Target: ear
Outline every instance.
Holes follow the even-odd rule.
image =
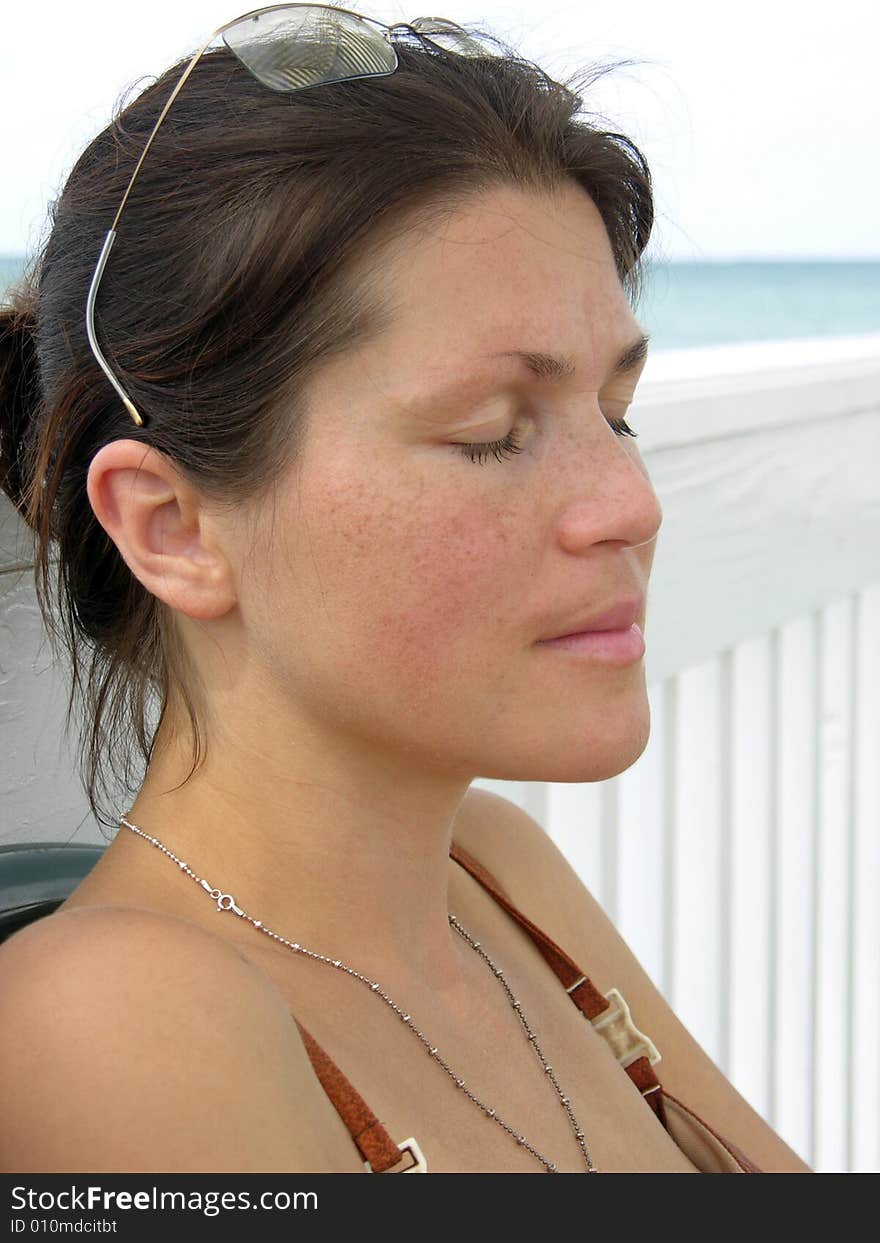
[[[221,533],[199,493],[166,455],[137,441],[124,439],[108,443],[95,454],[88,471],[87,495],[98,520],[117,547],[127,566],[148,591],[176,610],[194,619],[221,618],[236,604],[235,575],[220,542]]]

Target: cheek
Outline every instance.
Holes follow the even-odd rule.
[[[442,679],[458,678],[485,664],[498,630],[515,601],[516,564],[510,549],[510,523],[486,511],[486,505],[467,504],[450,489],[435,487],[393,496],[363,484],[358,491],[339,496],[325,509],[321,538],[314,552],[320,566],[333,571],[332,591],[341,628],[350,656],[371,664],[375,670],[406,680],[415,677],[433,685]]]

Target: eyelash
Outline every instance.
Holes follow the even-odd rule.
[[[459,444],[457,446],[469,460],[482,464],[490,454],[494,455],[498,461],[521,452],[522,447],[514,429],[502,439],[491,442]],[[629,427],[624,418],[606,420],[618,436],[638,437],[638,432]]]

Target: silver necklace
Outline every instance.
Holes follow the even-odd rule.
[[[231,894],[222,892],[194,873],[185,862],[176,856],[155,837],[149,835],[122,816],[120,822],[163,852],[208,893],[217,904],[218,911],[229,911],[251,923],[257,930],[294,951],[343,971],[366,984],[392,1008],[401,1020],[418,1038],[429,1053],[446,1071],[460,1090],[490,1118],[506,1131],[544,1166],[547,1172],[558,1172],[556,1164],[550,1161],[493,1110],[484,1104],[455,1073],[440,1054],[413,1022],[410,1015],[397,1005],[377,983],[341,962],[309,950],[297,943],[292,943],[269,929],[259,920],[255,920],[236,904]],[[453,913],[448,916],[450,924],[485,961],[501,983],[529,1039],[567,1114],[584,1157],[587,1173],[599,1172],[592,1162],[581,1127],[572,1109],[569,1098],[564,1095],[551,1065],[547,1062],[536,1037],[500,968],[495,965],[482,947],[462,926]]]

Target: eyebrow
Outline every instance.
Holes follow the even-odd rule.
[[[576,362],[568,355],[559,356],[537,352],[519,351],[504,351],[487,357],[510,357],[524,362],[531,372],[539,378],[554,381],[558,381],[576,374]],[[647,358],[649,341],[649,334],[642,333],[639,337],[628,345],[620,355],[612,370],[612,375],[617,376],[633,370]]]

